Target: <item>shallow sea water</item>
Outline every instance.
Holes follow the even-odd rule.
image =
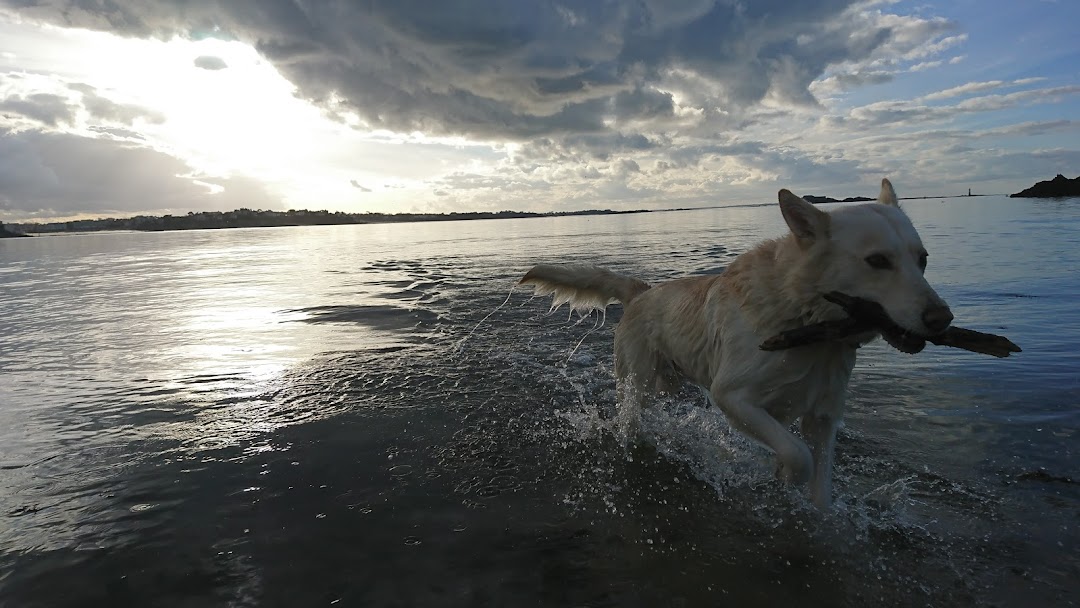
[[[931,252],[928,278],[953,308],[957,325],[1009,335],[1025,352],[1005,361],[934,346],[912,357],[876,343],[861,350],[837,451],[836,509],[823,515],[773,479],[770,454],[734,433],[696,390],[689,390],[644,413],[642,440],[627,448],[615,437],[611,341],[620,308],[580,320],[512,286],[534,263],[597,263],[653,281],[720,270],[754,243],[785,230],[775,205],[629,215],[386,225],[54,236],[0,241],[0,606],[612,606],[783,605],[824,606],[1075,605],[1080,597],[1080,353],[1080,201],[986,198],[911,201],[904,204]]]

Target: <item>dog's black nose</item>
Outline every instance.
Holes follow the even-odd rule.
[[[931,332],[935,334],[940,333],[947,329],[954,318],[948,306],[941,305],[928,308],[922,313],[922,321]]]

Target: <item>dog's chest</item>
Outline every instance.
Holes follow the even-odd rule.
[[[786,424],[810,412],[837,416],[842,415],[844,398],[855,360],[855,350],[839,345],[831,345],[818,349],[807,349],[803,352],[794,352],[770,362],[769,373],[763,374],[756,388],[763,407],[776,419]]]

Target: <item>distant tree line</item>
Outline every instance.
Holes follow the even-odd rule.
[[[185,215],[148,216],[144,215],[127,218],[108,218],[59,222],[8,224],[9,228],[17,232],[32,233],[80,232],[116,230],[151,231],[263,227],[328,225],[494,219],[634,213],[642,211],[626,211],[596,210],[542,213],[513,211],[482,212],[422,213],[356,213],[298,210],[281,211],[242,209],[224,212],[215,211],[190,212]]]

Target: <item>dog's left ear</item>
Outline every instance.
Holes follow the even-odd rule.
[[[782,189],[777,193],[783,217],[791,230],[801,245],[809,245],[821,238],[828,238],[829,218],[828,214],[818,209],[810,203],[786,189]]]
[[[894,206],[898,206],[898,201],[896,193],[890,181],[886,178],[883,178],[881,184],[881,189],[878,197],[878,201],[883,204]]]

